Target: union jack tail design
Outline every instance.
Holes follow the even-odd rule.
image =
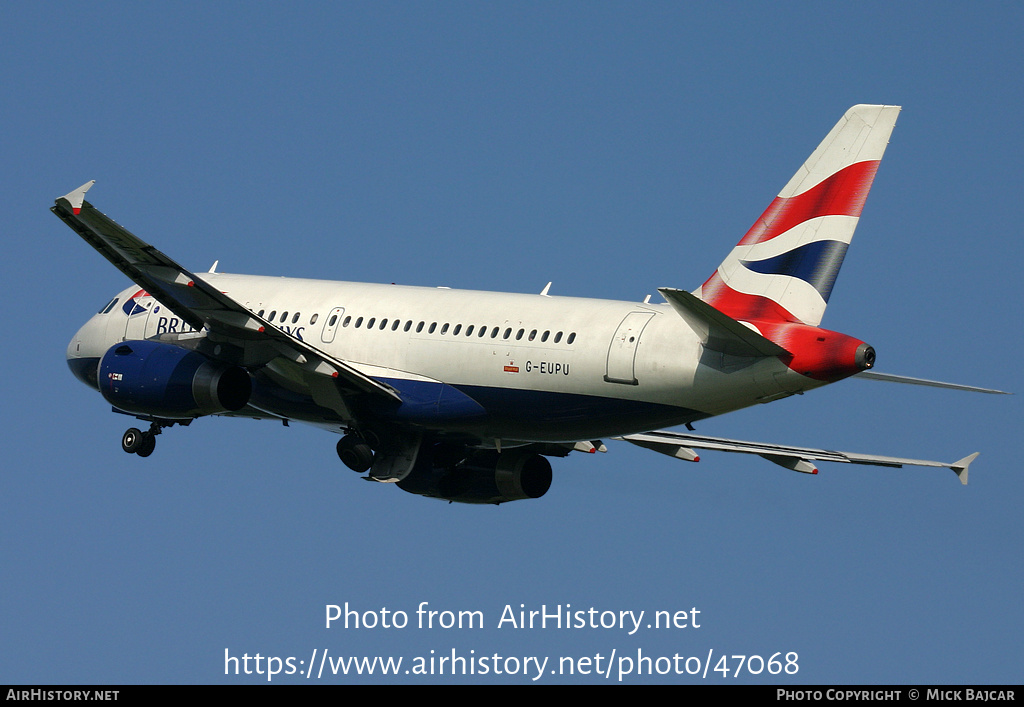
[[[900,106],[858,105],[849,109],[713,274],[695,294],[733,319],[775,322],[797,322],[813,326],[820,324],[833,286],[898,115]]]

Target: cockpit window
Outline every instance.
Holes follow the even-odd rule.
[[[101,314],[105,314],[109,313],[118,302],[120,298],[115,297],[103,308],[98,312]]]

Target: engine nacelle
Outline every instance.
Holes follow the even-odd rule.
[[[547,492],[552,480],[551,466],[547,459],[541,455],[510,450],[503,453],[462,449],[456,455],[452,449],[437,445],[426,454],[422,453],[416,468],[397,485],[410,493],[456,502],[482,504],[496,504],[516,500],[539,498]],[[455,457],[460,457],[454,464]]]
[[[197,352],[160,342],[130,340],[111,347],[100,360],[98,375],[99,389],[105,399],[118,409],[133,414],[172,419],[188,418],[239,410],[248,403],[252,389],[251,379],[244,369],[214,361]]]

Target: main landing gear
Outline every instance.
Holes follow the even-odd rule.
[[[156,443],[155,439],[155,435],[152,431],[143,432],[136,428],[129,428],[124,434],[122,438],[122,449],[127,453],[133,453],[143,457],[148,457],[154,451]]]
[[[375,456],[372,446],[361,436],[353,432],[342,437],[337,444],[337,453],[342,462],[349,468],[358,473],[367,472],[373,465]]]
[[[145,432],[133,427],[125,431],[122,438],[122,448],[126,453],[135,454],[141,457],[147,457],[152,454],[155,449],[156,443],[155,436],[162,433],[162,428],[171,426],[175,424],[187,425],[192,421],[164,421],[152,420],[149,429]]]

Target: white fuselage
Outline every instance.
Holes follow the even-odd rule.
[[[723,363],[721,355],[705,353],[697,333],[668,305],[563,297],[210,273],[202,278],[251,311],[312,346],[397,389],[403,396],[424,399],[436,406],[429,417],[412,413],[403,421],[444,432],[493,439],[532,441],[565,441],[631,433],[698,420],[821,385],[795,373],[775,358]],[[99,359],[108,348],[122,340],[201,337],[166,308],[133,286],[120,294],[115,305],[96,315],[78,332],[67,350],[69,359]],[[251,407],[241,414],[278,416],[340,429],[343,421],[310,404],[257,395]],[[443,385],[478,403],[484,410],[472,415],[465,405],[455,405],[445,414]],[[286,374],[269,367],[256,374],[257,390],[262,376],[268,390],[287,386]]]

